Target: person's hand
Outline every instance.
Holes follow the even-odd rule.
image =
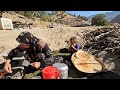
[[[43,48],[46,46],[46,43],[41,39],[39,42],[40,47]]]
[[[6,60],[4,67],[4,70],[8,73],[12,73],[12,71],[11,67],[10,60]]]
[[[35,62],[31,64],[34,68],[38,69],[40,67],[41,63],[39,62]]]
[[[76,52],[77,50],[72,44],[71,46]]]

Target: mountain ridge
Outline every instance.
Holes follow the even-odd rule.
[[[101,13],[101,14],[105,15],[107,20],[111,20],[110,21],[118,15],[120,14],[120,11],[113,11],[111,12]],[[97,14],[93,15],[86,17],[91,21],[93,17],[97,15]]]

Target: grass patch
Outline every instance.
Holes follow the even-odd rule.
[[[69,53],[60,53],[59,50],[54,50],[56,51],[52,51],[54,57],[55,56],[69,56],[71,54]]]

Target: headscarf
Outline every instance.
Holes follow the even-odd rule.
[[[37,45],[38,47],[37,42],[40,40],[34,36],[32,35],[34,34],[30,34],[32,33],[25,31],[27,32],[21,32],[20,35],[16,38],[16,42],[17,41],[20,43],[22,43],[30,45],[30,48],[34,50],[35,53],[37,50]]]

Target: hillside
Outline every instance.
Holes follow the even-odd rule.
[[[59,11],[53,14],[49,15],[48,14],[46,18],[43,19],[48,19],[52,20],[48,22],[49,21],[45,21],[40,18],[41,17],[32,16],[32,18],[25,17],[23,14],[19,14],[21,13],[25,13],[21,11],[21,12],[10,11],[8,12],[3,12],[2,17],[8,18],[12,19],[14,27],[15,28],[23,28],[30,29],[36,27],[41,28],[56,27],[73,26],[71,27],[82,26],[86,26],[90,24],[86,21],[79,18],[73,16],[61,11]],[[49,26],[52,25],[53,22],[57,24],[54,24],[54,26]],[[38,15],[41,13],[39,12],[35,13]],[[31,13],[28,15],[31,15],[32,12],[28,12]],[[35,19],[32,19],[33,18]]]
[[[26,25],[31,25],[33,29],[34,27],[43,28],[47,28],[47,27],[50,23],[51,22],[46,22],[42,21],[38,18],[35,18],[35,20],[30,19],[22,15],[12,12],[8,13],[6,12],[2,14],[3,19],[4,18],[8,18],[12,19],[13,23],[14,24],[15,24],[14,28],[18,28],[17,25],[20,24],[21,26],[24,25],[23,27]]]
[[[111,12],[101,13],[105,15],[107,20],[111,20],[116,17],[116,16],[120,14],[120,11],[115,11]],[[96,15],[92,15],[86,18],[90,19],[88,20],[92,20],[92,18]]]
[[[88,22],[86,21],[73,16],[63,12],[58,12],[54,14],[53,13],[52,17],[55,22],[63,24],[74,27],[80,26],[84,26],[88,25]]]
[[[120,23],[120,14],[118,15],[113,19],[112,18],[111,23]]]

